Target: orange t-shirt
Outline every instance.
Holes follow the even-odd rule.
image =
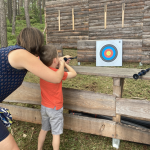
[[[56,110],[58,110],[62,108],[63,106],[63,100],[62,85],[62,81],[59,83],[51,83],[46,81],[42,79],[40,79],[41,96],[42,100],[41,99],[41,104],[46,107],[50,108],[54,108],[56,105]],[[66,80],[66,79],[68,75],[68,73],[66,72],[64,72],[64,76],[63,76],[62,80]],[[50,67],[48,67],[54,71],[55,71],[59,70],[51,67]]]

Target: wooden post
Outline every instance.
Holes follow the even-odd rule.
[[[74,30],[74,8],[72,8],[72,30]]]
[[[107,18],[107,5],[105,5],[104,8],[104,27],[106,30]]]
[[[124,78],[113,78],[113,95],[114,95],[119,98],[123,97],[122,96],[124,82]],[[113,121],[118,122],[122,121],[121,120],[121,116],[120,115],[116,115],[116,117],[113,117]]]
[[[60,30],[60,10],[58,10],[58,20],[59,32]]]
[[[122,29],[124,26],[124,15],[125,7],[125,3],[122,3]]]
[[[124,82],[124,78],[113,78],[113,95],[115,95],[117,97],[121,98],[122,96],[123,86]],[[119,148],[120,141],[121,140],[117,138],[116,130],[115,129],[115,134],[113,139],[112,140],[112,144],[113,142],[112,146],[116,148]],[[117,116],[113,117],[113,121],[116,122],[121,122],[121,115],[115,115]]]

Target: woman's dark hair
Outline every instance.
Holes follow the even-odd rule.
[[[39,55],[40,59],[46,66],[50,66],[53,62],[53,59],[56,58],[57,58],[57,50],[55,46],[51,45],[45,45],[44,47],[43,45],[39,51]]]
[[[28,28],[24,28],[20,33],[17,38],[17,42],[16,44],[23,47],[24,48],[31,53],[35,55],[39,55],[39,50],[42,46],[44,43],[44,37],[43,33],[39,30],[35,28],[31,27],[26,27]]]

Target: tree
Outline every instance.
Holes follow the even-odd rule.
[[[42,0],[42,7],[44,10],[45,4],[45,0]]]
[[[8,19],[11,24],[12,22],[12,0],[7,0],[8,13]]]
[[[40,22],[42,25],[42,18],[41,5],[41,0],[38,0],[38,6],[39,12]]]
[[[30,21],[28,9],[28,0],[25,0],[24,2],[25,14],[27,27],[30,27]]]
[[[14,36],[15,32],[15,28],[16,16],[16,0],[13,0],[13,16],[12,29],[12,33]]]
[[[19,0],[19,8],[22,7],[23,7],[23,0]]]
[[[0,0],[0,11],[1,9],[0,14],[1,12],[0,17],[1,21],[0,22],[1,22],[0,26],[1,32],[1,47],[7,47],[8,46],[7,39],[7,29],[6,18],[5,7],[4,0]]]

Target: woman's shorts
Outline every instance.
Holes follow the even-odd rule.
[[[9,132],[5,126],[4,125],[2,121],[0,119],[0,142],[6,138],[9,134]]]

